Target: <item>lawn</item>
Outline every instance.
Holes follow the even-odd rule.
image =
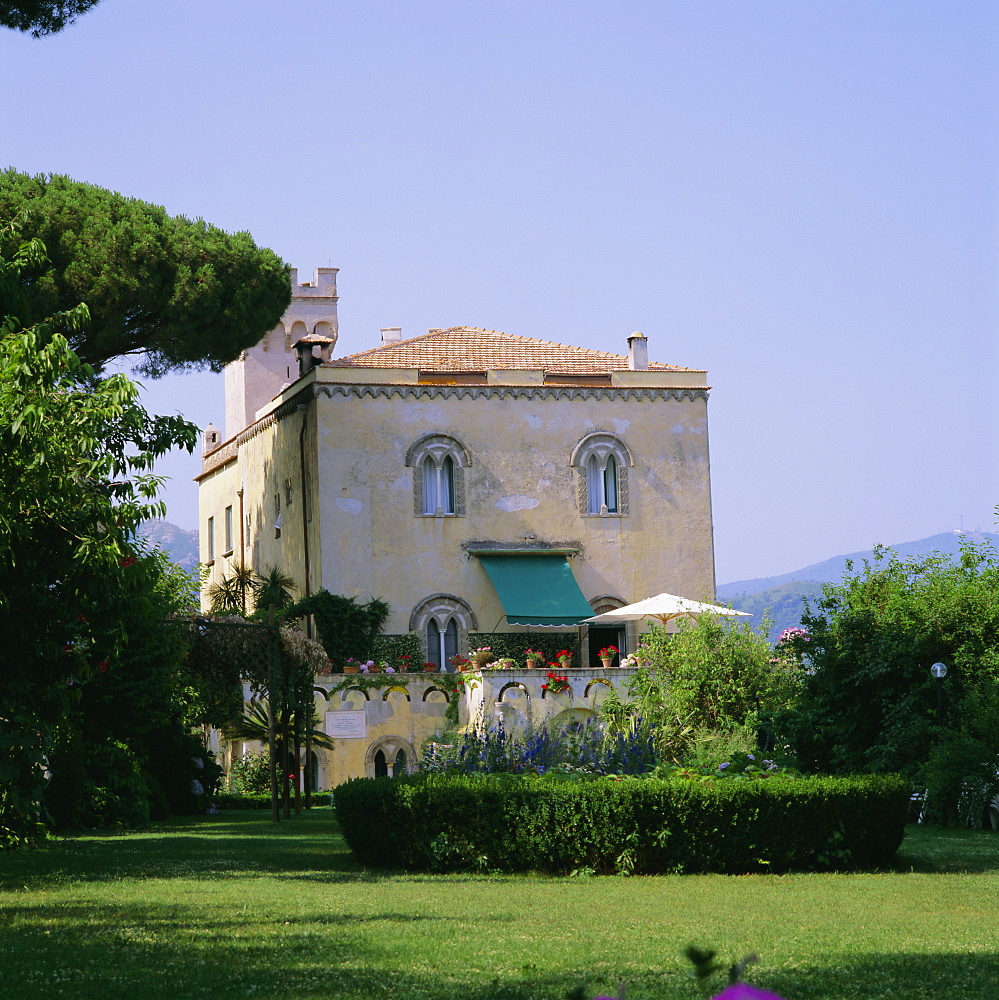
[[[0,857],[0,996],[23,1000],[63,997],[84,1000],[365,998],[433,998],[437,1000],[558,1000],[585,976],[592,992],[612,991],[625,980],[630,1000],[703,997],[688,975],[681,951],[688,942],[717,948],[727,960],[755,951],[762,959],[747,978],[792,1000],[893,997],[908,1000],[996,1000],[999,993],[999,835],[988,832],[942,831],[910,827],[894,872],[843,874],[570,878],[385,874],[359,869],[338,835],[328,808],[275,826],[261,813],[231,813],[159,825],[146,833],[56,841],[43,850]]]

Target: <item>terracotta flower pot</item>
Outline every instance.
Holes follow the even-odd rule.
[[[423,670],[428,673],[433,672],[437,672],[437,666],[424,666]]]
[[[355,674],[359,673],[359,667],[356,665],[348,665],[344,667],[344,673],[351,674]]]
[[[600,658],[604,669],[610,669],[612,666],[614,658],[611,656],[606,656]]]
[[[538,661],[537,658],[526,658],[526,667],[529,669],[536,669]]]

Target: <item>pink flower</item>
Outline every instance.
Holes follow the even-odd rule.
[[[783,1000],[777,994],[743,983],[734,983],[718,994],[711,1000]]]

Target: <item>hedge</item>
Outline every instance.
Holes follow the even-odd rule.
[[[269,810],[271,806],[271,798],[269,793],[238,794],[230,793],[219,793],[212,798],[219,811],[230,810]]]
[[[357,859],[368,866],[440,871],[480,868],[562,874],[581,869],[642,874],[713,872],[728,873],[881,867],[889,863],[901,844],[910,788],[898,775],[880,775],[714,783],[677,779],[605,779],[578,781],[503,775],[418,775],[406,778],[354,779],[336,788],[332,796],[340,829]]]
[[[524,665],[524,654],[527,649],[533,649],[544,653],[549,662],[556,662],[558,652],[567,648],[573,655],[573,667],[586,666],[580,660],[580,646],[578,636],[574,634],[553,634],[549,632],[524,632],[516,633],[491,633],[481,632],[468,634],[469,650],[485,646],[490,647],[497,659],[507,657],[517,660],[520,665]]]

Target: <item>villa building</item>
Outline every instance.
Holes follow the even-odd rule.
[[[476,633],[564,630],[581,638],[581,669],[600,669],[596,649],[611,642],[624,652],[634,646],[634,632],[581,627],[584,618],[665,591],[696,599],[713,599],[714,575],[708,448],[706,372],[649,360],[645,336],[620,337],[624,353],[611,353],[470,327],[435,330],[406,340],[398,328],[385,328],[372,350],[333,359],[337,335],[336,269],[328,268],[301,286],[293,273],[293,301],[280,326],[226,370],[225,437],[213,426],[207,428],[200,486],[202,560],[214,582],[241,565],[261,571],[274,565],[295,579],[300,596],[324,588],[333,593],[386,601],[391,609],[386,632],[418,634],[425,659],[445,667],[451,654],[465,652]],[[414,741],[437,719],[396,734],[412,753]],[[394,712],[378,723],[379,739],[393,736],[392,729]],[[370,772],[367,736],[364,770]]]

